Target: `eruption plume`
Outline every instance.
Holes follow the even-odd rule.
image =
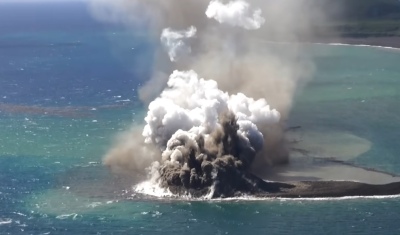
[[[261,9],[257,9],[251,12],[249,3],[242,0],[238,0],[229,2],[230,3],[224,4],[218,0],[214,0],[210,2],[205,15],[209,18],[213,18],[219,22],[223,24],[223,23],[228,24],[232,26],[237,26],[242,27],[249,30],[259,29],[265,20],[261,15],[262,12]]]
[[[288,155],[283,135],[283,122],[289,114],[295,93],[312,76],[314,69],[311,58],[308,58],[300,44],[286,45],[283,51],[270,47],[269,41],[283,39],[293,42],[298,42],[300,38],[311,37],[315,33],[311,22],[324,19],[319,13],[305,14],[302,10],[310,8],[318,12],[317,8],[306,4],[302,1],[283,0],[279,1],[243,0],[222,1],[218,0],[188,0],[184,2],[177,0],[117,0],[113,1],[95,0],[92,4],[93,15],[101,20],[122,22],[133,27],[149,21],[151,32],[149,36],[159,38],[168,55],[168,60],[163,54],[164,50],[157,53],[153,75],[141,89],[139,95],[145,103],[149,104],[144,127],[141,135],[136,131],[120,142],[110,151],[104,162],[113,169],[127,169],[133,171],[150,168],[151,182],[169,189],[175,193],[191,193],[197,190],[204,194],[212,192],[212,196],[230,196],[240,192],[253,192],[259,190],[265,182],[250,174],[259,167],[288,162]]]
[[[280,116],[279,112],[270,108],[265,99],[255,100],[247,97],[243,94],[231,95],[218,89],[216,81],[200,79],[194,71],[176,71],[169,77],[168,86],[157,99],[150,103],[148,113],[145,119],[147,124],[144,128],[143,135],[145,139],[145,143],[163,150],[160,161],[152,166],[158,169],[151,172],[157,172],[158,177],[154,178],[155,183],[168,187],[173,186],[183,186],[188,189],[208,188],[214,185],[215,195],[231,195],[234,191],[232,187],[233,182],[240,183],[239,178],[243,180],[242,173],[249,169],[257,153],[263,148],[264,138],[263,134],[258,130],[257,125],[264,126],[273,125],[279,122]],[[228,179],[232,182],[226,183]]]

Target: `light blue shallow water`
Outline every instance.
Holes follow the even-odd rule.
[[[142,33],[124,31],[117,27],[102,26],[91,21],[83,5],[42,6],[38,12],[53,12],[54,21],[50,21],[45,17],[31,26],[22,16],[29,18],[30,7],[0,5],[0,28],[4,33],[0,35],[0,162],[0,234],[229,234],[339,234],[399,234],[400,202],[399,198],[307,201],[274,200],[264,201],[230,201],[196,202],[165,200],[153,200],[122,191],[127,184],[112,177],[101,165],[101,157],[109,147],[113,137],[130,126],[132,122],[139,122],[143,117],[143,108],[136,100],[135,90],[149,76],[153,46]],[[316,78],[298,96],[289,122],[294,125],[301,125],[303,129],[322,132],[337,131],[349,133],[372,142],[371,149],[351,161],[360,165],[400,174],[400,147],[397,143],[400,138],[400,66],[400,52],[386,49],[315,45],[310,49],[315,56],[317,70]],[[80,23],[65,19],[71,12],[75,12]],[[5,12],[23,12],[20,19]],[[40,110],[36,105],[49,108]]]

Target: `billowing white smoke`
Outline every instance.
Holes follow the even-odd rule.
[[[130,13],[124,19],[128,24],[140,22],[144,19],[151,21],[152,35],[159,37],[172,63],[164,61],[165,57],[157,55],[154,75],[139,93],[142,100],[149,103],[145,126],[139,139],[133,135],[129,137],[130,144],[119,145],[105,158],[105,163],[113,168],[127,168],[134,171],[151,166],[151,181],[165,188],[169,186],[182,186],[186,188],[197,189],[211,186],[211,183],[225,182],[234,188],[247,181],[245,174],[253,170],[254,165],[261,166],[285,163],[287,158],[285,143],[280,119],[287,116],[298,81],[308,76],[311,69],[298,59],[300,51],[292,51],[287,57],[271,50],[264,50],[250,38],[255,32],[245,31],[260,29],[259,35],[273,35],[293,37],[291,24],[299,22],[291,18],[301,11],[303,4],[293,1],[296,7],[288,9],[283,1],[243,0],[188,0],[184,3],[180,0],[125,0],[105,1],[101,4],[94,0],[96,6],[106,6]],[[280,112],[271,108],[264,98],[265,96]],[[219,27],[215,25],[214,20],[219,23],[230,27]],[[304,31],[308,32],[309,26],[307,21],[302,24],[306,26]],[[289,17],[288,21],[280,20],[280,16]],[[199,77],[192,69],[198,71],[205,79]],[[174,71],[166,81],[173,68],[185,71]],[[229,187],[221,186],[220,193]],[[143,151],[139,152],[135,150],[139,145]],[[143,158],[152,160],[148,161],[139,161]],[[234,26],[247,30],[233,29]],[[258,99],[249,98],[245,95],[250,95]],[[253,7],[254,4],[262,8]]]
[[[220,127],[219,118],[223,113],[232,112],[236,116],[239,127],[239,134],[257,151],[261,149],[264,142],[263,134],[258,130],[257,125],[265,126],[279,122],[280,116],[279,112],[269,106],[265,99],[254,100],[240,93],[236,95],[231,95],[218,89],[217,83],[212,80],[205,80],[201,78],[193,71],[175,71],[170,77],[168,83],[168,88],[163,91],[159,98],[150,103],[148,113],[145,119],[147,124],[144,128],[143,135],[147,144],[154,144],[164,149],[169,141],[174,141],[174,137],[185,135],[189,138],[194,140],[197,136],[202,135],[206,136]]]
[[[265,22],[265,19],[261,15],[262,11],[259,9],[252,10],[249,3],[242,0],[238,0],[232,1],[226,4],[223,3],[218,0],[212,0],[207,8],[206,15],[208,18],[212,18],[216,20],[222,24],[227,24],[231,26],[236,26],[251,30],[259,29]]]
[[[191,52],[191,48],[186,44],[186,40],[195,36],[196,34],[197,29],[193,26],[190,27],[190,28],[185,31],[173,31],[172,29],[168,28],[164,29],[162,32],[161,37],[161,41],[165,48],[166,48],[171,61],[175,61],[180,57],[188,54]]]
[[[264,126],[277,124],[280,120],[280,114],[276,109],[271,109],[265,99],[254,100],[240,93],[231,95],[219,89],[216,81],[201,79],[195,71],[174,71],[168,81],[168,87],[162,92],[160,96],[150,103],[147,115],[145,119],[146,123],[142,134],[145,139],[145,145],[155,146],[162,151],[161,158],[150,165],[150,180],[135,187],[138,192],[158,191],[160,185],[168,190],[169,186],[178,186],[182,184],[188,189],[209,187],[212,193],[215,185],[227,183],[227,185],[218,187],[218,196],[224,195],[225,191],[235,184],[241,185],[249,179],[240,178],[240,182],[231,183],[239,174],[242,178],[240,171],[247,170],[255,155],[261,151],[265,142],[263,133],[258,129],[257,125]],[[226,153],[223,149],[228,147],[230,141],[233,141],[235,151]],[[219,138],[227,135],[229,136],[226,143]],[[226,125],[236,128],[233,132],[226,129]],[[234,119],[225,119],[231,114]],[[218,150],[212,154],[216,147]]]

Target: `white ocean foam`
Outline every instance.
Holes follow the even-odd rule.
[[[120,100],[116,100],[115,102],[117,103],[124,102],[131,102],[131,100],[129,99],[124,99]]]
[[[0,226],[8,224],[11,224],[13,222],[12,219],[7,218],[5,219],[0,219]]]
[[[210,189],[209,193],[199,198],[193,197],[190,193],[182,195],[176,195],[171,192],[167,187],[167,189],[163,188],[157,183],[151,180],[149,180],[138,184],[133,187],[133,191],[137,193],[154,197],[158,199],[172,199],[181,200],[196,201],[201,200],[199,201],[213,200],[212,198],[214,194],[215,190],[214,185],[211,186]]]
[[[19,212],[14,212],[12,213],[20,216],[26,217],[27,215],[24,214]]]
[[[400,48],[395,47],[381,46],[375,45],[361,44],[357,44],[339,43],[323,43],[307,42],[301,43],[303,42],[279,42],[275,41],[261,40],[263,43],[274,44],[290,45],[301,44],[317,45],[336,46],[341,46],[360,47],[365,47],[383,49],[396,50],[400,50]]]
[[[350,200],[354,200],[367,199],[365,200],[378,199],[380,200],[385,199],[396,199],[400,198],[400,195],[389,195],[385,196],[356,196],[334,197],[330,197],[308,198],[301,198],[303,197],[295,198],[288,198],[276,197],[266,198],[251,196],[244,196],[228,198],[213,199],[210,201],[279,201],[283,202],[288,201],[337,201]]]
[[[165,199],[179,200],[188,201],[204,201],[217,202],[240,201],[278,201],[282,202],[289,201],[333,201],[354,200],[358,200],[362,199],[369,200],[396,199],[400,198],[400,194],[398,195],[372,196],[355,196],[333,197],[321,197],[309,198],[303,197],[295,198],[273,197],[258,197],[250,195],[245,195],[237,197],[223,198],[212,198],[214,193],[213,186],[210,188],[210,192],[206,195],[198,198],[193,196],[189,194],[185,195],[176,195],[172,193],[169,189],[165,189],[154,183],[150,181],[146,181],[134,186],[134,192],[155,197],[160,200]]]
[[[72,220],[75,220],[77,218],[78,214],[74,213],[70,213],[72,214],[63,214],[56,217],[58,219],[64,220],[65,219],[72,218]]]
[[[168,189],[166,189],[159,186],[158,184],[151,180],[149,180],[138,184],[135,186],[133,188],[134,191],[141,194],[152,196],[159,198],[166,198],[166,197],[170,198],[177,197]]]
[[[101,202],[93,202],[87,205],[88,208],[93,208],[103,205],[103,203]]]
[[[214,194],[215,190],[215,185],[211,185],[209,193],[201,197],[193,197],[190,193],[183,195],[178,195],[174,194],[167,188],[162,188],[157,181],[151,179],[138,184],[133,187],[133,191],[137,193],[154,197],[161,200],[166,199],[170,200],[193,201],[208,201],[213,202],[236,201],[279,201],[283,202],[288,201],[332,201],[355,200],[367,200],[398,199],[400,198],[400,194],[396,195],[372,196],[355,196],[333,197],[313,197],[315,198],[307,197],[290,198],[280,197],[258,197],[251,195],[244,195],[236,197],[222,198],[212,198]]]

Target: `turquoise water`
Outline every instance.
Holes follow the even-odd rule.
[[[357,164],[376,168],[398,174],[400,159],[398,155],[400,147],[397,143],[400,137],[400,111],[399,107],[400,95],[400,69],[398,65],[400,50],[345,46],[315,46],[317,69],[316,77],[305,89],[298,98],[292,114],[292,123],[302,125],[306,128],[311,128],[349,132],[372,142],[372,149],[354,160]]]
[[[400,215],[400,200],[396,198],[305,201],[276,200],[262,201],[180,201],[168,199],[152,199],[125,190],[133,183],[113,177],[101,164],[101,159],[118,133],[128,129],[130,125],[143,119],[143,108],[136,98],[137,87],[149,76],[152,59],[153,43],[148,41],[142,30],[126,31],[115,25],[100,25],[91,21],[83,5],[68,4],[64,6],[44,5],[32,12],[29,7],[0,5],[0,28],[4,33],[0,37],[0,234],[229,234],[339,234],[399,234],[400,226],[397,221]],[[293,125],[301,125],[306,133],[347,133],[371,142],[370,149],[349,161],[359,165],[393,173],[400,174],[400,144],[400,111],[398,104],[400,97],[400,51],[374,48],[314,45],[309,49],[316,59],[317,75],[296,98],[289,123]],[[32,23],[32,13],[45,15]],[[73,14],[78,23],[66,16]],[[12,12],[19,17],[11,16],[5,12]],[[48,11],[54,12],[46,18]]]

